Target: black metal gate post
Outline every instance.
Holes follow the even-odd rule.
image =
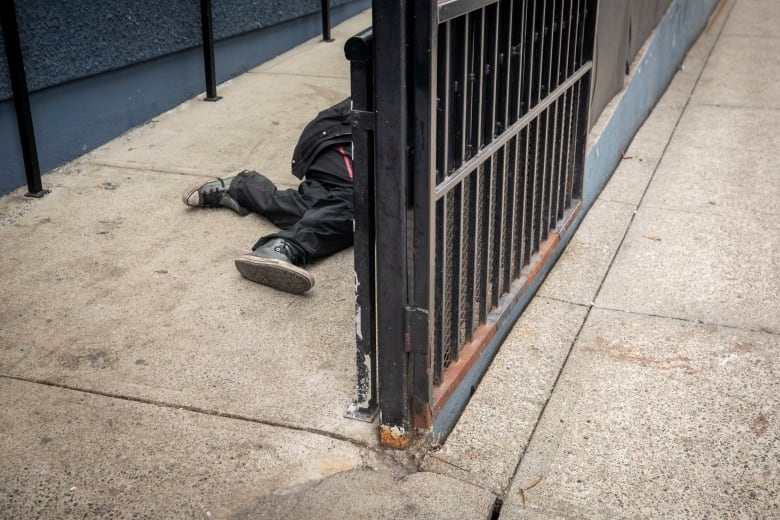
[[[206,86],[206,96],[204,100],[213,102],[218,101],[222,97],[217,95],[217,84],[215,66],[212,8],[210,0],[200,0],[201,19],[201,23],[203,46],[205,76]]]
[[[407,218],[408,162],[407,23],[409,7],[406,0],[395,2],[375,2],[372,11],[375,46],[375,140],[382,145],[375,148],[376,194],[375,217],[377,221],[390,224],[377,231],[376,244],[377,271],[376,284],[376,310],[378,353],[380,416],[380,442],[387,447],[406,448],[411,440],[408,361],[406,349],[404,309],[408,300]]]
[[[14,0],[0,0],[0,25],[3,31],[5,46],[20,139],[23,155],[28,188],[26,196],[39,198],[46,194],[49,190],[43,190],[32,118],[30,107],[29,96],[18,30]]]
[[[356,287],[357,398],[347,411],[346,417],[372,422],[378,410],[376,372],[376,325],[374,317],[376,292],[375,281],[375,226],[373,211],[375,201],[374,182],[374,166],[373,59],[373,32],[369,29],[347,40],[345,47],[345,55],[350,62],[353,138],[353,158],[354,170],[359,173],[354,177],[354,262]]]

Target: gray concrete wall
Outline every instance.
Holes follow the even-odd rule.
[[[174,0],[158,5],[138,0],[89,4],[86,0],[71,1],[28,0],[17,3],[19,23],[41,171],[46,172],[104,143],[205,90],[200,34],[200,15],[197,1]],[[221,83],[319,34],[321,30],[320,2],[316,0],[241,2],[237,0],[214,0],[213,7],[216,43],[216,71]],[[6,193],[26,183],[3,46],[0,48],[0,101],[0,139],[0,194]],[[333,25],[369,7],[370,0],[331,0]],[[342,46],[343,41],[327,44]]]

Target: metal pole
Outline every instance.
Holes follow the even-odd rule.
[[[201,12],[201,22],[203,46],[205,75],[206,83],[206,96],[205,101],[218,101],[222,97],[217,95],[215,66],[212,13],[211,4],[211,0],[201,0],[200,4]]]
[[[29,96],[24,67],[19,37],[14,0],[0,0],[0,23],[3,32],[9,72],[11,81],[19,134],[25,167],[28,189],[26,196],[40,198],[49,190],[43,190],[29,100]]]
[[[408,302],[407,227],[408,155],[409,151],[407,61],[407,22],[410,13],[407,0],[397,2],[374,2],[372,14],[375,46],[374,60],[375,114],[375,156],[376,224],[376,256],[377,260],[376,289],[380,416],[380,442],[386,446],[405,448],[409,446],[412,434],[410,420],[408,358],[405,339],[405,310]]]
[[[322,27],[323,41],[329,42],[333,41],[330,30],[330,15],[329,0],[321,0],[322,22]]]
[[[410,161],[413,203],[413,271],[410,275],[410,305],[407,311],[407,322],[410,354],[411,404],[410,410],[412,427],[418,429],[429,429],[433,423],[431,406],[433,386],[433,313],[429,313],[435,302],[434,290],[436,283],[434,249],[436,202],[432,195],[435,191],[436,175],[436,150],[437,105],[436,78],[438,51],[438,25],[436,21],[436,2],[417,0],[409,8],[412,26],[411,47],[412,73],[410,89],[414,111],[414,145],[415,153]]]
[[[346,412],[346,417],[372,422],[378,410],[377,391],[375,302],[376,298],[374,245],[376,240],[373,210],[375,204],[373,134],[374,128],[373,95],[373,35],[370,28],[349,39],[345,45],[345,54],[351,65],[351,84],[354,168],[356,174],[354,180],[354,264],[356,280],[356,332],[357,398]]]

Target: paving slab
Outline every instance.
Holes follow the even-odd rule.
[[[641,126],[625,153],[626,156],[642,158],[650,162],[660,160],[672,134],[674,132],[680,118],[681,108],[676,106],[664,105],[655,108]]]
[[[599,195],[598,200],[608,201],[630,205],[637,207],[640,202],[661,158],[650,158],[637,154],[635,150],[629,149]]]
[[[780,399],[779,335],[594,309],[582,331],[502,506],[501,518],[772,518],[779,509],[780,461]]]
[[[258,73],[241,75],[220,87],[221,101],[207,102],[194,98],[159,116],[91,153],[84,158],[94,164],[123,167],[165,173],[170,172],[204,176],[227,176],[245,169],[255,169],[265,173],[281,186],[290,187],[300,182],[289,173],[292,152],[301,130],[320,110],[345,98],[349,92],[349,81],[342,78],[318,78]],[[291,93],[296,93],[295,102],[291,103]]]
[[[780,37],[744,36],[723,35],[718,41],[693,95],[694,102],[728,106],[780,108],[780,47]]]
[[[539,290],[538,295],[587,306],[593,302],[614,256],[627,230],[634,212],[635,206],[618,202],[612,202],[600,197],[589,210],[570,242]]]
[[[423,469],[452,477],[489,490],[498,495],[505,492],[541,412],[553,388],[556,379],[586,313],[586,307],[536,297],[518,321],[499,351],[455,427],[439,450],[428,453],[423,462]]]
[[[780,134],[776,130],[780,124],[780,111],[756,108],[728,107],[690,103],[679,123],[673,139],[676,145],[694,147],[704,149],[725,149],[761,152],[780,149]]]
[[[644,207],[639,211],[596,300],[596,306],[638,313],[672,317],[757,330],[780,332],[780,245],[776,239],[780,234],[780,223],[772,218],[744,220],[725,215],[686,212]]]
[[[0,377],[3,405],[0,409],[0,513],[3,518],[171,518],[214,519],[234,517],[270,493],[298,492],[334,474],[367,467],[403,476],[403,468],[380,454],[331,437],[166,407],[156,406]]]
[[[189,177],[85,164],[46,175],[44,185],[53,192],[31,205],[20,190],[2,199],[0,212],[15,217],[0,229],[0,373],[107,393],[247,416],[260,420],[332,432],[373,442],[376,434],[372,425],[342,418],[355,393],[354,330],[354,284],[350,249],[309,267],[317,282],[311,292],[301,298],[244,280],[233,266],[234,258],[249,251],[256,238],[276,228],[255,214],[243,218],[227,209],[200,209],[184,207],[178,194]]]
[[[460,520],[464,519],[485,520],[492,518],[496,497],[485,490],[445,476],[426,472],[420,472],[397,478],[389,472],[370,469],[358,469],[336,474],[323,480],[316,485],[297,493],[278,493],[261,497],[256,504],[235,516],[235,520],[274,519],[284,518],[337,520],[348,519],[374,519],[387,520],[402,519],[415,520],[419,519]]]
[[[699,148],[682,146],[672,143],[658,169],[644,199],[644,206],[670,209],[707,214],[716,214],[747,219],[769,219],[780,214],[780,157],[775,150],[752,151],[731,149],[711,148],[705,151]]]
[[[724,35],[772,36],[780,36],[780,27],[777,23],[777,4],[775,0],[751,0],[747,1],[741,0],[735,6],[723,31]]]
[[[599,195],[599,199],[638,206],[663,155],[682,113],[683,106],[670,102],[655,108],[653,112],[640,128],[630,144],[623,154],[623,157]]]

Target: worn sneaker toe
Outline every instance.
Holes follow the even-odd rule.
[[[187,206],[198,207],[202,205],[200,198],[199,190],[205,185],[220,180],[217,178],[207,178],[209,179],[200,180],[194,183],[182,192],[182,200]]]

